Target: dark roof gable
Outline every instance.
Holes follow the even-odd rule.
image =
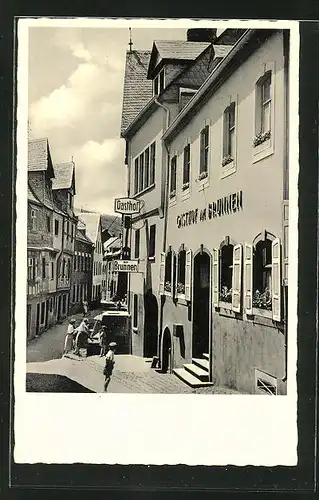
[[[52,162],[50,150],[49,143],[47,138],[43,138],[39,139],[28,140],[28,171],[47,171],[50,178],[54,177],[54,174]]]

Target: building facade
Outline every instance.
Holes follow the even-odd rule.
[[[249,393],[286,394],[286,377],[288,265],[288,137],[289,41],[287,33],[279,30],[247,30],[176,117],[164,134],[163,139],[169,152],[169,165],[165,248],[161,255],[159,292],[162,302],[162,310],[160,340],[160,360],[163,370],[171,369],[181,378],[192,384],[196,378]]]
[[[86,234],[86,229],[84,224],[80,221],[79,221],[75,237],[75,241],[73,265],[72,278],[71,283],[70,314],[74,314],[83,311],[83,302],[91,303],[93,262],[93,244]]]
[[[28,267],[27,282],[27,339],[33,338],[67,315],[68,311],[72,254],[75,231],[77,220],[74,215],[72,209],[67,210],[63,203],[57,200],[63,199],[65,190],[69,193],[69,203],[73,203],[73,197],[75,193],[74,172],[74,167],[53,166],[49,144],[47,139],[36,139],[29,141],[28,162],[28,215],[27,248]],[[66,227],[68,230],[66,239]]]
[[[101,299],[102,287],[102,274],[103,256],[102,237],[101,222],[101,218],[100,214],[94,213],[84,212],[80,212],[78,215],[81,222],[85,225],[86,229],[86,234],[88,238],[92,241],[93,245],[92,272],[91,302],[95,303],[99,303]]]
[[[165,250],[166,232],[166,207],[165,203],[166,197],[168,169],[168,152],[162,140],[163,133],[200,86],[208,75],[231,48],[231,42],[225,45],[220,43],[216,36],[216,30],[205,30],[204,36],[198,37],[198,30],[189,30],[187,41],[155,41],[151,51],[129,51],[126,58],[121,135],[126,140],[126,161],[128,168],[128,196],[141,201],[142,209],[140,214],[132,217],[132,226],[125,238],[129,244],[131,259],[139,259],[139,273],[128,275],[129,307],[132,317],[132,354],[149,357],[154,356],[159,352],[160,323],[162,302],[159,293],[161,261],[161,253]],[[190,63],[194,65],[190,71]]]
[[[113,299],[117,298],[118,294],[119,272],[113,270],[113,261],[122,258],[122,238],[114,236],[105,241],[103,247],[104,247],[103,266],[102,289],[102,301],[110,301]]]

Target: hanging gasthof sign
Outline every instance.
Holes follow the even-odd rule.
[[[131,198],[118,198],[114,200],[114,211],[121,214],[128,215],[138,213],[140,212],[141,204],[140,200],[136,200]]]
[[[121,272],[136,273],[140,272],[139,269],[139,261],[137,260],[114,260],[113,263],[113,272]]]

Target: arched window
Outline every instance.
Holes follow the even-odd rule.
[[[222,246],[220,253],[220,292],[219,297],[221,302],[232,302],[232,290],[233,268],[233,252],[234,248],[233,244],[227,244]]]
[[[272,310],[272,241],[269,239],[264,239],[263,241],[259,241],[256,245],[253,257],[253,307],[269,310]]]
[[[167,293],[172,291],[172,250],[169,250],[166,255],[165,262],[165,272],[164,285],[164,289]]]
[[[186,252],[183,247],[179,252],[178,254],[177,267],[177,294],[185,294],[185,281],[186,261]]]

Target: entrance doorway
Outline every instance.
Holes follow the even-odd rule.
[[[170,371],[172,367],[171,358],[171,336],[170,332],[168,328],[167,327],[164,331],[162,339],[162,356],[161,369],[163,373],[167,373],[167,371]]]
[[[203,353],[209,353],[209,334],[210,312],[210,306],[211,270],[211,260],[209,255],[203,251],[195,256],[194,261],[193,292],[193,328],[192,351],[193,357],[202,357]]]
[[[144,324],[144,357],[154,357],[157,353],[157,347],[158,325],[158,305],[157,300],[154,294],[152,294],[151,290],[148,290],[145,295],[144,300],[145,323]]]

